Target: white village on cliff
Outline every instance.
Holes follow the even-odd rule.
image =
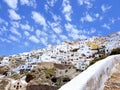
[[[42,71],[42,69],[45,73],[44,69],[46,70],[55,68],[55,70],[54,75],[48,76],[44,78],[46,80],[49,80],[42,82],[46,85],[55,86],[59,86],[59,88],[67,82],[71,80],[72,82],[72,79],[83,72],[93,64],[90,63],[96,59],[104,57],[109,56],[113,49],[115,49],[120,48],[120,32],[115,32],[117,33],[114,33],[104,37],[99,37],[95,36],[87,39],[72,41],[65,41],[58,45],[54,46],[53,46],[49,44],[46,48],[34,50],[29,52],[26,52],[18,54],[7,56],[1,56],[0,59],[0,68],[1,66],[0,75],[1,79],[0,83],[4,78],[9,81],[5,88],[7,90],[27,90],[25,89],[27,85],[30,81],[33,85],[35,82],[32,83],[32,81],[33,79],[27,80],[29,81],[25,82],[25,78],[27,77],[25,73],[33,73],[33,72],[37,74],[35,68],[40,69],[39,75]],[[12,87],[10,84],[11,83],[15,82],[15,83],[19,81],[20,79],[23,85],[24,82],[24,88],[18,89],[13,89],[17,87],[17,85]],[[60,77],[69,78],[69,80],[63,79],[63,80],[67,80],[63,83],[64,81],[60,85],[55,82],[56,79],[54,78],[58,78]],[[12,78],[10,77],[13,76],[16,74],[20,74],[19,80]],[[36,76],[35,78],[39,79],[43,79],[43,78],[38,76]],[[67,89],[59,89],[62,90],[71,90],[66,88]],[[49,81],[50,80],[49,79],[53,80],[53,82]],[[18,88],[22,87],[23,86],[19,86]],[[91,89],[85,89],[88,90],[93,90]],[[5,89],[0,89],[0,90],[4,90]],[[42,74],[43,76],[47,76]],[[11,89],[7,89],[9,88],[13,88]],[[41,81],[43,80],[38,80]],[[49,82],[51,83],[46,83]],[[50,89],[53,90],[55,89]],[[80,90],[82,89],[77,89]]]

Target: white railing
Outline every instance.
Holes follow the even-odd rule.
[[[104,59],[97,62],[91,66],[83,72],[74,78],[69,82],[62,86],[59,90],[103,90],[104,86],[104,84],[106,81],[111,75],[115,70],[114,66],[115,68],[116,64],[120,62],[120,55],[112,55],[114,56],[110,56]]]

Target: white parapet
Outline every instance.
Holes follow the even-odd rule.
[[[110,56],[104,59],[97,62],[91,66],[83,72],[74,78],[69,82],[62,86],[59,90],[103,90],[104,86],[104,84],[106,81],[111,75],[115,69],[114,68],[117,63],[120,63],[120,55],[112,55],[114,56]]]

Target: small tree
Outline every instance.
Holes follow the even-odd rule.
[[[36,77],[34,76],[36,75],[29,73],[26,75],[26,80],[25,78],[26,82],[28,82]]]

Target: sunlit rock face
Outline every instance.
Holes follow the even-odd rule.
[[[26,90],[27,83],[25,81],[21,80],[11,80],[8,85],[7,84],[6,90]]]

